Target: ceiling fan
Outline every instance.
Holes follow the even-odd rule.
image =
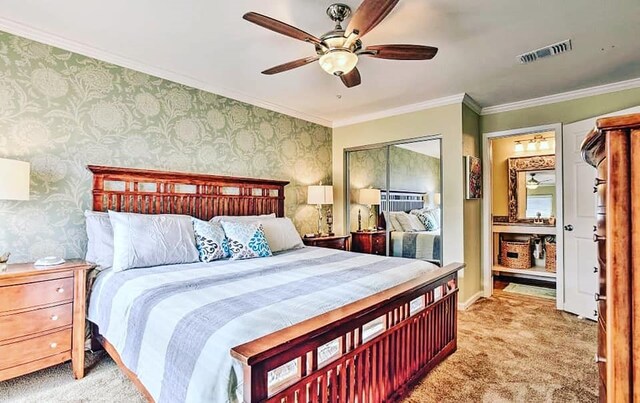
[[[541,185],[548,182],[552,182],[552,180],[551,179],[543,180],[539,180],[535,178],[536,173],[531,173],[529,178],[526,182],[526,188],[529,189],[534,190],[538,188]]]
[[[292,26],[264,15],[253,12],[246,13],[243,18],[248,21],[268,29],[292,38],[311,43],[315,46],[316,55],[303,58],[286,63],[264,70],[263,74],[270,75],[279,73],[303,66],[313,62],[318,61],[323,70],[329,73],[340,77],[345,86],[352,87],[359,85],[361,81],[360,73],[356,67],[360,56],[368,56],[382,59],[405,60],[428,60],[433,58],[439,49],[430,46],[402,44],[378,45],[364,47],[360,38],[369,32],[383,20],[393,9],[400,0],[364,0],[353,15],[346,29],[342,28],[342,22],[351,15],[351,8],[344,4],[336,3],[329,6],[326,13],[336,24],[334,29],[319,37],[312,35]]]

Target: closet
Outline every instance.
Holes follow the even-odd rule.
[[[599,273],[599,291],[594,295],[598,303],[598,348],[595,359],[599,369],[600,379],[600,402],[640,402],[640,157],[640,114],[598,119],[595,130],[588,135],[582,146],[582,154],[585,161],[597,169],[597,176],[594,183],[593,192],[598,195],[593,238],[598,252],[598,264],[594,269]]]

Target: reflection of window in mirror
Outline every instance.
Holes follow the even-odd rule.
[[[519,172],[520,179],[519,184],[522,184],[522,190],[526,192],[524,207],[525,213],[525,218],[537,218],[539,213],[542,218],[548,218],[555,215],[555,205],[556,179],[554,170],[542,170],[538,171]]]

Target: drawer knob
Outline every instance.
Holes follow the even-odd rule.
[[[52,315],[51,315],[50,319],[53,321],[57,321],[59,319],[58,315],[54,315],[56,314]]]
[[[597,354],[596,354],[594,358],[594,363],[606,363],[606,358],[604,357],[602,357]]]
[[[606,184],[606,180],[599,178],[596,177],[594,182],[595,186],[598,186],[602,184]]]
[[[57,348],[58,344],[56,342],[52,342],[50,345],[51,348],[53,349]]]
[[[600,293],[595,293],[594,296],[595,301],[606,301],[606,296],[602,295],[598,294]]]
[[[59,293],[64,293],[64,291],[65,291],[63,287],[60,287],[56,289],[56,292]]]
[[[594,234],[593,237],[593,241],[596,242],[603,240],[605,240],[605,236],[600,235],[596,234]]]

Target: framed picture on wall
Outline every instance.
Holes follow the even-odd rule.
[[[482,174],[481,159],[477,157],[473,156],[465,156],[466,195],[466,199],[482,199]]]

